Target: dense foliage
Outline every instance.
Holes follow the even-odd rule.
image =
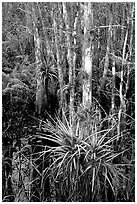
[[[2,122],[3,133],[2,138],[3,163],[2,170],[2,193],[3,201],[23,202],[41,201],[63,201],[74,202],[95,201],[99,202],[110,201],[135,201],[135,45],[135,3],[55,3],[3,2],[2,7]],[[90,54],[90,59],[88,64],[88,56],[87,49]]]

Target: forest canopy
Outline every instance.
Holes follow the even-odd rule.
[[[61,2],[2,2],[2,134],[2,199],[6,202],[42,202],[46,201],[85,202],[125,201],[130,202],[135,201],[135,2],[129,2]]]

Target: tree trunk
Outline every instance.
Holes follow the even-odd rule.
[[[120,73],[120,80],[121,78],[119,91],[120,101],[120,106],[118,116],[119,121],[118,124],[118,136],[117,140],[120,145],[121,138],[120,140],[120,137],[123,133],[124,129],[126,129],[126,115],[125,117],[126,109],[126,105],[124,95],[123,86],[124,80],[123,82],[124,70],[124,64],[123,62],[127,60],[126,49],[128,36],[129,34],[129,15],[127,18],[127,29],[125,35],[125,37],[123,45],[122,61],[122,65]]]
[[[43,101],[45,94],[44,79],[42,71],[43,65],[41,53],[41,39],[39,35],[39,31],[38,30],[40,25],[39,24],[36,14],[35,3],[33,3],[32,6],[32,17],[34,30],[34,34],[35,50],[36,66],[36,78],[37,82],[36,93],[36,112],[40,117],[43,109],[44,99]]]
[[[93,49],[93,44],[92,40],[93,36],[90,33],[93,28],[93,12],[92,3],[88,2],[90,3],[84,3],[84,34],[83,51],[83,87],[83,105],[84,109],[89,109],[92,103],[92,67]]]
[[[72,44],[74,41],[72,34],[72,28],[71,23],[67,11],[67,3],[63,3],[63,13],[65,22],[66,30],[66,39],[67,43],[66,41],[67,49],[67,58],[69,66],[69,84],[70,96],[69,113],[70,123],[73,123],[74,115],[74,88],[75,72],[75,52],[72,51],[73,46]]]
[[[111,13],[110,15],[110,22],[108,31],[107,42],[107,47],[105,59],[104,66],[103,76],[102,81],[101,88],[104,87],[106,77],[109,65],[109,59],[110,49],[111,43],[112,29],[112,24],[113,18]]]
[[[116,72],[115,65],[115,61],[116,60],[112,59],[112,88],[111,103],[111,113],[109,114],[113,115],[115,112],[115,78]],[[111,27],[111,26],[113,22],[113,17],[111,13],[110,15],[111,17],[110,22],[111,22],[110,26],[110,30],[109,39],[110,37],[108,44],[110,43],[111,47],[111,51],[113,54],[114,56],[114,45],[116,38],[115,28],[113,28],[113,31]],[[112,120],[112,126],[114,121],[115,124],[115,120],[113,117]],[[109,44],[108,47],[108,51],[107,55],[109,55]],[[108,70],[108,66],[107,64],[107,68]]]
[[[46,198],[48,195],[50,190],[49,189],[49,178],[45,179],[46,178],[42,178],[42,174],[45,169],[45,168],[49,165],[44,162],[45,160],[45,155],[43,156],[39,156],[40,152],[43,151],[42,144],[43,143],[39,144],[39,141],[35,138],[33,138],[32,143],[32,157],[34,164],[35,168],[33,168],[32,177],[32,178],[34,181],[32,185],[31,191],[32,193],[31,201],[37,202],[41,202],[46,200]],[[40,118],[42,116],[44,109],[44,102],[44,97],[46,97],[45,92],[45,86],[43,72],[43,68],[44,68],[41,52],[41,48],[42,44],[41,43],[41,39],[39,33],[39,29],[40,23],[38,20],[37,13],[36,15],[37,9],[36,4],[34,3],[32,3],[32,16],[34,35],[35,50],[36,66],[36,79],[37,83],[36,92],[36,112]],[[38,172],[39,170],[40,174]],[[46,190],[45,188],[46,185]]]
[[[132,56],[133,42],[133,34],[134,24],[133,20],[135,7],[134,2],[131,8],[131,26],[130,37],[129,52],[128,61],[131,62],[132,60]],[[130,69],[130,65],[128,65],[127,68],[127,76],[126,89],[125,98],[126,96],[127,91],[129,88],[129,79]]]
[[[62,30],[62,24],[63,23],[59,24],[59,16],[61,21],[61,14],[57,13],[57,3],[55,3],[53,7],[52,13],[53,23],[53,27],[55,39],[56,54],[57,60],[57,65],[59,81],[60,93],[60,102],[59,106],[60,108],[59,112],[62,116],[63,119],[63,115],[61,114],[65,111],[64,104],[65,106],[64,101],[64,95],[63,91],[64,81],[63,71],[61,55],[61,43],[63,35]],[[61,12],[61,8],[59,7],[62,5],[58,5],[59,9],[58,12]]]

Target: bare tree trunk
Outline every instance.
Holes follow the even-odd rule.
[[[77,10],[76,15],[74,21],[73,36],[74,47],[73,50],[73,86],[72,91],[73,89],[73,94],[71,95],[74,95],[74,101],[76,101],[75,93],[76,79],[76,64],[77,52],[76,52],[78,44],[79,44],[78,36],[80,32],[81,16],[80,11],[81,11],[80,7],[80,3],[77,3]],[[76,111],[76,107],[74,105],[74,111]]]
[[[101,87],[103,87],[105,83],[105,80],[107,73],[109,65],[109,56],[111,43],[112,29],[112,20],[113,22],[112,14],[110,14],[110,20],[108,32],[107,43],[107,47],[105,59],[104,66],[103,76],[102,83]]]
[[[88,2],[90,3],[84,3],[84,34],[83,51],[83,74],[84,72],[83,81],[83,105],[84,109],[89,109],[92,103],[92,66],[93,50],[93,46],[92,37],[94,36],[91,36],[90,32],[93,28],[93,12],[92,3]]]
[[[51,56],[53,60],[54,58],[53,50],[51,49],[51,45],[49,41],[46,28],[44,24],[44,21],[42,16],[41,7],[44,6],[40,4],[44,4],[40,2],[38,4],[37,2],[38,12],[39,10],[39,15],[42,27],[43,34],[44,38],[44,43],[46,48],[46,52],[48,52],[44,54],[47,54],[47,58],[49,58]],[[50,63],[50,61],[47,62]],[[50,58],[49,60],[51,60]]]
[[[73,123],[74,113],[74,88],[75,72],[75,52],[72,51],[72,45],[73,47],[72,43],[74,40],[72,34],[72,28],[71,23],[67,11],[67,3],[63,3],[63,13],[65,21],[66,31],[66,35],[67,43],[66,41],[67,47],[67,58],[69,66],[69,84],[70,96],[69,113],[70,123]],[[73,66],[74,64],[74,68]]]
[[[114,113],[115,105],[115,73],[116,75],[115,66],[115,62],[113,59],[112,70],[112,94],[111,105],[112,113]]]
[[[131,62],[132,60],[132,54],[133,40],[133,34],[134,24],[133,20],[135,7],[134,2],[131,9],[131,28],[130,37],[129,52],[128,61]],[[129,87],[129,79],[130,69],[130,65],[128,65],[127,68],[127,77],[126,88],[125,97],[127,92],[127,91]]]
[[[36,14],[35,3],[33,3],[32,6],[32,17],[34,30],[34,34],[35,50],[36,66],[36,78],[37,82],[36,93],[36,111],[38,114],[40,116],[42,112],[43,104],[44,94],[45,96],[44,80],[42,71],[43,65],[41,54],[41,40],[39,34],[38,28],[39,24]]]
[[[115,76],[116,72],[115,67],[115,61],[113,58],[112,67],[112,88],[111,103],[111,114],[114,114],[115,112]],[[115,28],[113,28],[113,35],[112,33],[112,29],[111,27],[109,39],[110,42],[109,42],[111,46],[111,50],[114,56],[114,44],[116,39],[115,32]],[[113,17],[111,13],[111,25],[113,21]],[[108,52],[107,55],[109,54]],[[109,48],[108,49],[109,51]],[[113,118],[112,119],[113,121]]]
[[[43,64],[41,52],[41,40],[39,32],[40,21],[38,21],[38,17],[37,14],[38,8],[36,7],[36,3],[31,3],[31,11],[33,24],[34,38],[35,48],[36,68],[36,78],[37,82],[36,93],[36,113],[37,113],[39,117],[41,117],[44,110],[44,97],[46,97],[45,92],[45,86],[43,72]],[[32,150],[33,156],[32,154],[32,159],[34,159],[34,165],[36,165],[36,168],[33,168],[32,178],[34,181],[31,190],[31,201],[38,202],[43,201],[49,192],[49,185],[48,180],[47,182],[45,178],[44,180],[46,187],[46,189],[43,194],[43,189],[45,189],[44,185],[40,185],[43,184],[42,172],[44,171],[43,164],[45,165],[45,163],[43,163],[43,159],[42,157],[36,158],[38,157],[37,155],[42,151],[42,147],[37,144],[37,139],[34,139],[32,142]],[[42,174],[40,175],[39,175],[36,169]]]
[[[57,60],[57,65],[59,81],[60,93],[60,102],[59,106],[60,108],[59,113],[62,115],[62,119],[63,117],[62,113],[64,112],[64,97],[63,90],[64,82],[63,71],[61,55],[61,39],[63,34],[62,31],[62,24],[59,24],[58,20],[59,21],[58,17],[62,18],[60,17],[62,16],[58,13],[56,12],[61,12],[61,8],[57,10],[57,6],[59,7],[58,3],[54,3],[53,10],[52,10],[53,26],[54,33],[55,39],[56,52]]]
[[[124,41],[125,34],[125,30],[124,26],[126,22],[126,8],[125,10],[126,6],[126,3],[123,3],[122,14],[122,25],[121,30],[121,34],[120,38],[121,36],[121,41],[120,46],[122,52],[122,49]]]
[[[125,128],[126,122],[126,117],[125,115],[126,111],[126,107],[125,100],[123,92],[123,83],[124,67],[124,61],[126,61],[127,55],[126,56],[126,51],[127,41],[129,33],[129,15],[127,18],[127,28],[126,32],[123,46],[122,61],[122,67],[120,73],[120,79],[121,79],[119,92],[120,100],[120,106],[118,116],[119,121],[118,126],[118,136],[122,135],[124,133],[122,133]],[[119,140],[119,137],[116,139]]]
[[[111,96],[111,108],[109,113],[111,118],[110,123],[109,121],[109,125],[111,123],[112,126],[114,126],[116,122],[115,117],[115,90],[116,90],[115,86],[116,80],[115,82],[116,74],[116,66],[115,68],[116,64],[114,58],[112,60],[112,81]],[[110,34],[109,38],[110,36],[109,42],[111,47],[111,51],[114,56],[115,50],[114,51],[114,46],[116,39],[116,31],[115,29],[117,28],[113,27],[115,28],[110,28],[111,30],[110,29]],[[110,27],[111,26],[113,22],[113,18],[112,14],[110,14],[111,16],[111,23]],[[112,136],[113,134],[112,138],[115,134],[115,129],[112,130]],[[115,8],[116,7],[113,7],[113,12]],[[109,54],[108,52],[107,54]],[[107,68],[108,70],[108,67]],[[114,145],[115,147],[115,144]]]

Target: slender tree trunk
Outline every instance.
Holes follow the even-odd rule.
[[[135,7],[134,2],[131,9],[131,20],[132,18],[131,23],[131,28],[130,37],[129,52],[128,61],[131,62],[132,60],[132,55],[133,41],[133,34],[134,24],[133,20]],[[129,87],[129,79],[130,69],[130,65],[128,65],[127,68],[127,76],[126,89],[125,96],[126,98],[126,94]]]
[[[36,66],[36,78],[37,82],[36,93],[36,111],[40,117],[42,112],[43,106],[43,101],[45,93],[44,82],[43,74],[42,71],[43,65],[41,53],[41,38],[40,38],[38,29],[39,24],[36,14],[35,3],[33,3],[32,6],[32,17],[34,30],[34,34],[35,50]]]
[[[114,126],[116,124],[115,115],[115,101],[116,85],[115,87],[116,83],[115,79],[116,77],[116,69],[115,65],[116,65],[114,58],[112,60],[112,81],[111,96],[111,106],[110,113],[109,113],[111,118],[111,122],[110,120],[112,126]],[[111,37],[110,41],[111,47],[111,51],[114,56],[115,51],[114,53],[115,49],[114,51],[114,46],[116,39],[116,35],[115,28],[113,28],[113,32],[111,32],[111,36],[109,37]],[[114,128],[112,131],[112,138],[115,134],[116,130]],[[115,144],[114,145],[115,147]]]
[[[63,3],[63,13],[65,22],[66,30],[66,36],[67,52],[67,58],[69,66],[69,82],[70,96],[69,113],[70,123],[74,124],[73,123],[74,113],[74,88],[75,72],[75,52],[72,51],[72,42],[74,42],[74,40],[72,34],[72,28],[71,23],[67,11],[67,3]]]
[[[122,25],[121,31],[121,35],[120,38],[121,36],[121,41],[120,46],[122,52],[123,43],[124,43],[125,32],[125,28],[124,28],[126,21],[126,8],[125,10],[126,6],[126,3],[123,3],[122,14],[122,23],[121,21]]]
[[[76,64],[77,54],[76,52],[78,44],[78,35],[80,32],[79,33],[80,29],[80,24],[79,26],[80,22],[80,6],[78,2],[77,5],[77,11],[74,22],[73,37],[74,46],[73,51],[73,83],[72,92],[73,90],[72,96],[74,96],[74,103],[76,100],[75,94],[75,90],[76,82],[75,84],[76,80]],[[74,104],[74,113],[76,110],[76,108]]]
[[[41,117],[44,110],[44,97],[46,97],[45,94],[45,86],[43,72],[43,64],[41,52],[41,40],[39,32],[40,21],[38,21],[38,17],[37,14],[38,8],[36,7],[36,3],[32,3],[31,6],[33,7],[31,7],[33,26],[34,38],[35,48],[36,68],[36,79],[37,83],[36,92],[36,113],[37,113],[39,117]],[[43,194],[44,185],[41,185],[43,180],[42,175],[43,169],[44,171],[43,164],[46,165],[43,162],[43,158],[37,155],[42,151],[42,147],[37,144],[37,139],[34,139],[32,142],[32,150],[33,154],[32,158],[34,161],[34,165],[36,165],[36,166],[33,170],[32,177],[34,181],[31,190],[31,195],[32,193],[31,201],[39,202],[44,200],[47,192],[48,195],[49,191],[49,183],[45,181],[46,189],[44,193]],[[36,169],[41,173],[41,175],[40,176]]]
[[[109,65],[109,59],[110,49],[111,43],[112,29],[112,20],[113,22],[112,14],[110,14],[110,21],[108,31],[107,42],[107,46],[105,59],[104,66],[103,76],[101,88],[102,87],[104,86],[107,73]]]
[[[90,3],[84,3],[84,34],[83,51],[83,74],[84,72],[83,81],[83,105],[84,109],[89,109],[92,103],[92,66],[93,50],[93,46],[92,37],[94,36],[91,36],[90,32],[93,28],[93,12],[92,3],[88,2]]]
[[[57,11],[57,7],[59,8],[60,4],[59,6],[58,3],[54,3],[53,10],[52,10],[53,26],[54,33],[55,39],[56,54],[57,60],[57,65],[59,81],[60,93],[60,97],[59,112],[62,116],[63,119],[63,117],[62,113],[64,112],[64,95],[63,90],[64,82],[63,71],[61,55],[61,39],[63,34],[62,31],[62,24],[59,24],[59,16],[61,19],[61,15],[58,13],[56,12],[60,12],[61,8]]]
[[[113,60],[112,65],[112,89],[111,104],[111,114],[114,114],[115,112],[115,76],[116,72],[115,67],[115,61],[116,60],[112,59]],[[110,37],[109,41],[110,40],[111,49],[113,56],[114,54],[114,44],[116,39],[115,32],[115,28],[113,28],[113,33],[111,29],[110,33]],[[111,25],[113,21],[113,17],[111,13]],[[107,54],[109,54],[108,52]]]
[[[115,62],[113,59],[112,70],[112,94],[111,105],[112,113],[114,113],[115,105],[115,73],[116,75],[115,66]]]
[[[127,28],[126,32],[123,46],[122,61],[122,67],[120,73],[120,79],[121,79],[119,92],[120,100],[120,106],[118,116],[119,121],[118,126],[118,136],[122,135],[124,133],[122,133],[125,128],[126,124],[126,119],[125,115],[126,111],[126,106],[123,91],[124,93],[123,88],[123,83],[124,67],[124,60],[125,62],[127,57],[126,55],[126,51],[127,41],[129,33],[129,15],[127,18]],[[116,139],[119,140],[119,137]]]
[[[25,11],[26,21],[27,33],[29,34],[28,38],[28,42],[25,54],[31,55],[29,56],[29,61],[33,63],[34,63],[35,59],[35,55],[34,44],[33,27],[32,17],[31,4],[32,3],[28,2],[25,4],[25,8],[26,12]],[[31,51],[31,54],[30,53]]]
[[[43,34],[44,38],[44,43],[46,47],[46,52],[48,52],[43,54],[47,54],[47,58],[51,56],[52,56],[53,59],[54,57],[54,56],[53,52],[51,48],[51,45],[49,41],[46,28],[44,24],[44,21],[42,16],[41,7],[43,6],[43,2],[41,6],[41,4],[40,1],[38,4],[37,2],[38,12],[39,10],[39,15],[42,27]]]

